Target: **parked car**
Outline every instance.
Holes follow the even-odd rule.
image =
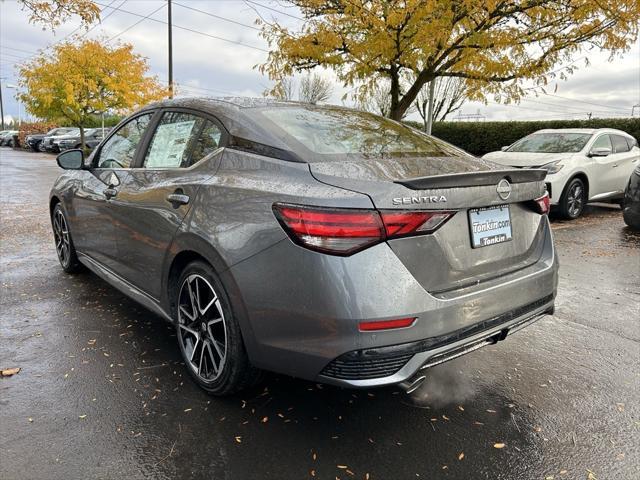
[[[58,146],[59,151],[64,151],[70,149],[81,147],[81,142],[80,133],[78,130],[77,134],[73,133],[59,137],[54,140],[54,144]],[[89,147],[90,143],[94,148],[103,138],[102,128],[93,128],[91,129],[86,129],[84,133],[85,139],[85,146]],[[108,133],[109,129],[105,129],[105,133]]]
[[[254,382],[260,368],[320,382],[352,387],[400,384],[409,392],[424,380],[424,369],[501,340],[554,310],[558,265],[547,215],[549,204],[543,181],[547,171],[536,169],[504,169],[395,121],[351,109],[256,99],[181,99],[152,104],[120,123],[86,160],[81,150],[68,150],[57,157],[63,171],[50,192],[50,209],[56,249],[63,271],[75,273],[82,264],[176,326],[178,345],[188,371],[203,389],[218,395],[232,393]]]
[[[90,151],[97,147],[102,141],[107,134],[111,131],[111,128],[105,128],[104,135],[105,136],[103,136],[101,131],[100,134],[93,138],[89,139],[85,141],[85,147]]]
[[[587,202],[602,201],[622,201],[628,178],[640,158],[640,151],[636,139],[622,131],[613,129],[545,129],[536,132],[499,151],[486,154],[483,158],[505,166],[520,168],[541,168],[548,172],[546,184],[552,206],[556,206],[561,215],[568,219],[574,219],[580,216]]]
[[[34,151],[40,151],[40,146],[44,138],[47,136],[63,135],[69,132],[74,129],[67,127],[58,127],[60,128],[55,128],[43,134],[31,134],[26,136],[25,139],[26,144]]]
[[[16,138],[13,138],[20,133],[16,130],[5,130],[7,131],[3,131],[2,136],[0,136],[0,146],[7,146],[11,147],[16,146]]]
[[[623,211],[623,217],[626,224],[633,229],[640,231],[640,165],[638,165],[630,176],[626,190],[624,201],[622,205]]]
[[[72,129],[62,134],[58,135],[48,135],[44,137],[40,145],[41,151],[52,152],[59,152],[59,148],[56,142],[58,140],[62,137],[69,135],[79,135],[79,128],[72,128]]]

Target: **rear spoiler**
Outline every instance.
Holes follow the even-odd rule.
[[[440,175],[393,181],[410,189],[417,190],[451,188],[477,186],[497,185],[500,180],[505,179],[513,184],[543,181],[548,171],[541,169],[510,169],[508,170],[492,170]]]

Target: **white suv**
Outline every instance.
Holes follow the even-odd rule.
[[[612,129],[544,129],[527,136],[500,151],[488,153],[483,158],[505,166],[524,168],[541,168],[547,170],[546,184],[551,201],[565,218],[574,219],[580,216],[586,203],[596,201],[622,201],[629,177],[640,159],[640,151],[637,140],[623,131]]]

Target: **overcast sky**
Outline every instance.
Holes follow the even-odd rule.
[[[275,1],[211,0],[173,0],[174,77],[180,95],[201,96],[242,95],[259,96],[271,82],[252,67],[265,61],[267,46],[254,25],[258,10],[263,17],[293,26],[301,23],[298,11]],[[581,68],[566,81],[558,80],[547,88],[548,96],[539,90],[518,105],[481,104],[467,103],[462,108],[462,115],[478,114],[487,120],[502,120],[587,118],[589,112],[595,117],[617,117],[630,115],[632,106],[640,103],[640,41],[627,54],[609,63],[606,52],[588,51],[576,56],[574,63]],[[167,81],[167,26],[166,0],[97,0],[97,4],[102,8],[101,21],[85,35],[132,43],[136,52],[148,58],[151,71],[163,81]],[[72,33],[83,33],[75,20],[52,32],[30,24],[27,15],[15,0],[0,0],[0,74],[6,115],[18,116],[18,104],[14,98],[15,90],[7,88],[18,80],[14,66],[40,50]],[[341,99],[346,90],[337,82],[331,103],[342,104]],[[332,79],[330,72],[318,72]],[[590,66],[584,66],[585,58],[589,58]],[[640,115],[640,108],[636,108],[636,116]]]

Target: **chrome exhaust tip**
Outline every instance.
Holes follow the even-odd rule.
[[[423,383],[426,379],[426,375],[418,375],[400,383],[398,386],[404,390],[406,394],[410,394],[419,388]]]

